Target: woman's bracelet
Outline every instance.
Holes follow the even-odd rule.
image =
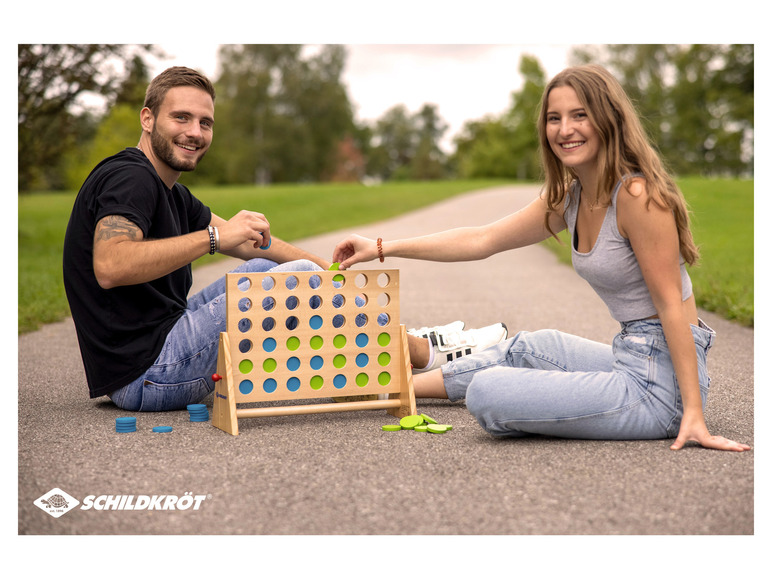
[[[380,262],[382,263],[384,262],[384,258],[382,246],[382,238],[378,238],[377,241],[377,248]]]

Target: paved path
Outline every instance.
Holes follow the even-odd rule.
[[[115,435],[114,418],[125,414],[103,399],[89,401],[72,321],[68,320],[19,338],[19,465],[18,530],[20,534],[54,534],[463,535],[681,535],[750,535],[754,533],[754,453],[727,454],[690,447],[678,453],[668,451],[669,441],[582,441],[539,438],[500,441],[485,434],[459,402],[419,401],[419,410],[455,426],[451,433],[441,436],[381,432],[380,426],[391,420],[382,411],[255,419],[240,423],[241,435],[234,438],[206,424],[189,423],[186,412],[139,415],[140,433]],[[401,321],[410,327],[463,319],[470,328],[504,320],[511,331],[552,327],[609,343],[617,329],[603,304],[578,276],[541,247],[532,247],[468,264],[439,264],[390,259],[388,266],[401,268]],[[710,358],[713,380],[706,417],[712,432],[754,444],[754,332],[707,313],[701,314],[719,334]],[[493,220],[524,205],[537,193],[533,187],[502,187],[465,195],[401,217],[354,229],[361,234],[391,238]],[[56,486],[83,502],[87,495],[205,495],[198,511],[103,511],[74,509],[57,520],[32,503]],[[300,241],[298,245],[326,257],[348,230]],[[225,272],[233,263],[220,263],[195,270],[197,288]],[[171,435],[152,434],[149,427],[164,424],[175,427]]]

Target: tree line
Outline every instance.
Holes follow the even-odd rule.
[[[525,55],[512,73],[512,84],[521,86],[510,94],[510,107],[501,114],[468,120],[453,141],[456,150],[449,155],[438,146],[448,128],[437,103],[427,103],[415,112],[398,102],[374,122],[357,121],[342,78],[347,56],[345,45],[323,45],[311,52],[302,45],[222,45],[218,51],[219,76],[213,80],[217,91],[216,144],[196,171],[184,177],[187,183],[227,184],[467,178],[539,179],[540,175],[535,117],[547,77],[537,57]],[[148,58],[164,56],[155,45],[19,45],[19,104],[18,111],[19,191],[77,189],[96,162],[139,140],[138,114],[149,78]],[[593,45],[574,48],[571,63],[598,62],[612,70],[636,103],[654,143],[677,174],[751,176],[753,168],[753,45]],[[97,109],[87,105],[86,95],[98,95],[105,106]]]

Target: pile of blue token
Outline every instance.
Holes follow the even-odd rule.
[[[191,404],[186,406],[189,412],[191,422],[205,422],[209,420],[209,412],[205,404]]]
[[[123,433],[136,432],[136,418],[132,417],[120,417],[116,419],[116,425],[115,430],[119,433]]]

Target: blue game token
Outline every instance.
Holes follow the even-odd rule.
[[[187,405],[187,410],[192,411],[198,411],[206,409],[206,405],[204,404],[191,404]]]
[[[173,428],[170,426],[155,426],[157,427],[153,427],[152,431],[155,432],[163,433],[172,432]]]
[[[115,431],[123,433],[124,432],[136,432],[136,418],[132,417],[120,417],[115,419]]]

